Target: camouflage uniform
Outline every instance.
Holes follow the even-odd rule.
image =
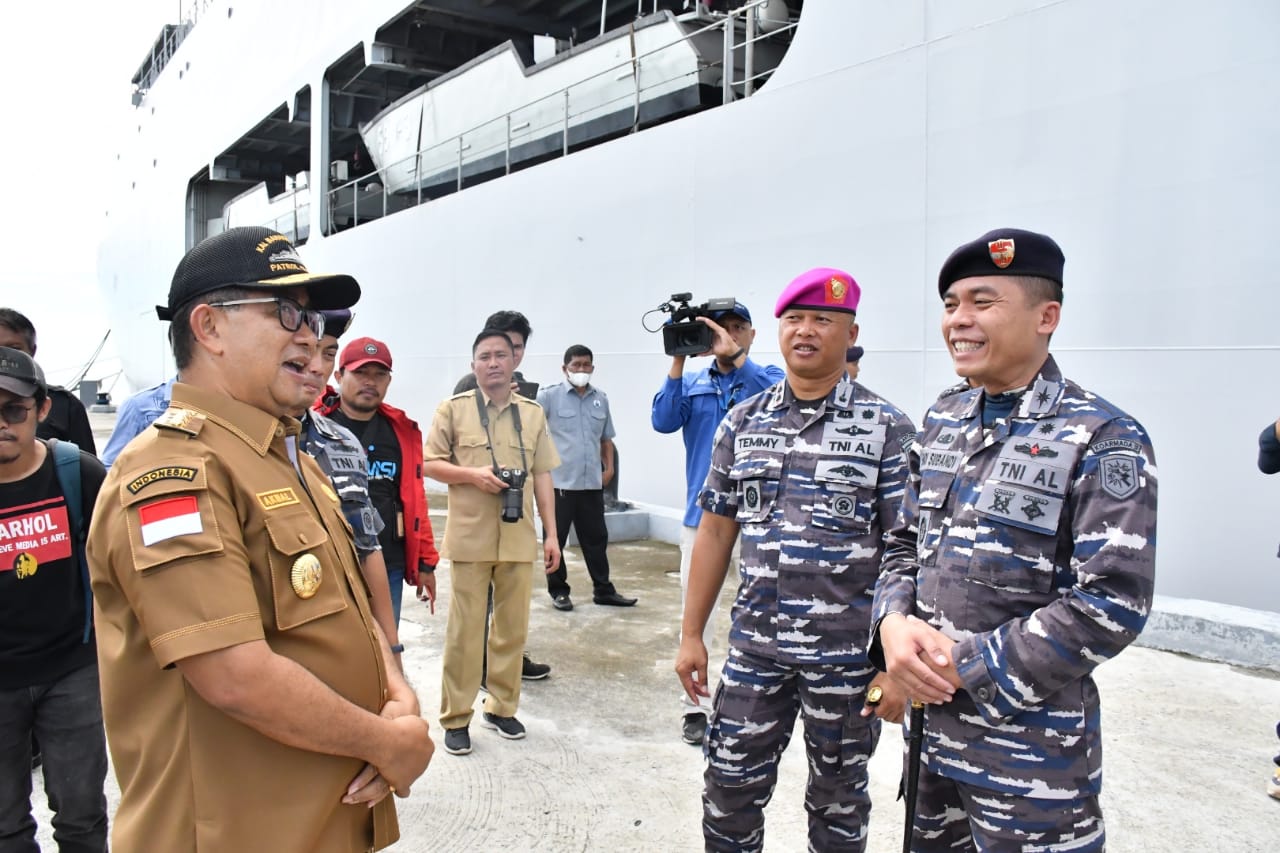
[[[911,477],[900,517],[888,537],[881,580],[875,593],[875,624],[890,612],[916,615],[958,642],[951,652],[963,686],[948,704],[926,708],[924,769],[914,849],[943,849],[946,833],[1018,837],[1027,842],[1031,826],[1051,817],[1080,850],[1102,849],[1103,829],[1096,802],[1101,783],[1100,712],[1092,669],[1127,646],[1145,625],[1154,585],[1156,472],[1152,447],[1144,428],[1122,411],[1063,377],[1051,356],[1005,418],[983,428],[983,391],[954,387],[931,407],[910,459]],[[941,775],[963,791],[971,813],[945,816],[946,804],[930,815],[928,794],[941,781],[928,775]],[[1083,809],[1074,829],[1064,814]],[[884,664],[878,643],[870,650],[877,665]],[[1047,832],[1042,824],[1034,831],[1042,840]]]
[[[709,472],[700,499],[703,510],[735,519],[741,527],[740,588],[733,608],[729,658],[717,689],[707,736],[703,826],[707,849],[760,850],[763,840],[763,808],[773,794],[779,758],[789,739],[797,711],[803,716],[810,773],[806,798],[811,848],[823,850],[863,850],[870,804],[866,788],[866,762],[878,738],[879,722],[860,717],[865,689],[875,673],[865,655],[874,586],[883,546],[883,532],[891,526],[906,486],[906,455],[915,427],[899,409],[845,377],[822,402],[801,404],[784,381],[732,409],[717,431]]]
[[[384,523],[370,501],[368,489],[368,472],[367,457],[360,443],[349,430],[325,416],[309,410],[303,418],[302,450],[312,456],[332,484],[339,498],[343,515],[352,528],[355,545],[361,558],[379,549],[378,533],[384,528]]]

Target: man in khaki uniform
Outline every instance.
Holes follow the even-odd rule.
[[[515,717],[520,697],[522,657],[528,631],[532,567],[538,548],[533,519],[534,497],[543,528],[543,566],[553,572],[560,562],[550,471],[560,464],[540,405],[511,391],[515,349],[505,332],[485,328],[474,341],[472,364],[479,388],[454,395],[439,405],[426,441],[424,474],[449,485],[449,503],[443,553],[451,562],[452,591],[444,652],[441,715],[446,751],[460,755],[472,751],[468,729],[481,679],[487,594],[493,584],[493,618],[488,640],[487,698],[483,718],[484,724],[510,740],[525,737],[525,728]]]
[[[278,852],[379,850],[399,838],[390,792],[405,796],[430,759],[434,747],[412,691],[401,677],[374,619],[338,498],[314,460],[297,450],[299,423],[287,414],[304,408],[315,389],[307,371],[324,324],[317,309],[347,308],[357,300],[360,286],[347,275],[310,275],[285,237],[264,228],[235,228],[200,243],[178,265],[161,319],[172,319],[171,337],[179,374],[169,410],[118,457],[100,493],[88,547],[97,626],[105,725],[122,796],[111,839],[117,850],[209,851],[264,850]]]

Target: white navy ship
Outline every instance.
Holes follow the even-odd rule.
[[[575,342],[591,346],[618,425],[623,496],[651,509],[655,536],[674,531],[684,490],[680,439],[649,428],[649,405],[670,363],[639,318],[675,292],[740,299],[751,308],[759,332],[753,358],[779,363],[771,304],[788,279],[813,265],[847,267],[862,285],[863,382],[917,416],[954,377],[940,337],[936,271],[951,248],[994,227],[1017,226],[1051,233],[1067,252],[1064,319],[1053,348],[1064,373],[1135,414],[1153,435],[1160,472],[1159,629],[1178,630],[1180,613],[1249,627],[1236,645],[1276,642],[1280,594],[1276,577],[1280,486],[1255,470],[1257,433],[1278,415],[1274,244],[1280,229],[1280,5],[1264,0],[763,0],[736,10],[679,0],[408,0],[203,2],[162,33],[137,73],[128,148],[120,151],[99,274],[129,380],[142,387],[173,373],[163,325],[154,318],[177,260],[195,242],[230,225],[267,224],[295,238],[311,267],[354,273],[364,286],[353,332],[387,340],[397,362],[392,399],[425,423],[468,366],[469,342],[492,310],[521,309],[535,327],[523,370],[531,380],[558,382],[560,354]]]

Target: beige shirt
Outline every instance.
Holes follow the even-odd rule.
[[[524,486],[523,517],[518,523],[501,522],[501,496],[490,494],[470,484],[449,485],[449,509],[442,555],[456,562],[528,562],[538,560],[538,544],[534,523],[534,475],[549,472],[560,464],[542,408],[534,401],[513,393],[508,403],[500,408],[476,389],[455,395],[439,404],[426,440],[424,460],[444,460],[463,467],[492,467],[494,457],[502,468],[523,468],[527,462],[529,475]],[[482,394],[489,420],[488,436],[480,421],[474,395]],[[518,406],[521,428],[518,441],[511,406]],[[521,441],[524,448],[524,461],[521,456]],[[492,457],[488,438],[492,438]]]
[[[357,759],[307,752],[272,740],[206,703],[172,664],[184,658],[264,638],[275,652],[296,661],[349,701],[378,713],[387,695],[386,674],[352,540],[337,497],[314,461],[303,452],[295,455],[304,480],[290,459],[285,436],[296,436],[300,425],[214,393],[179,383],[174,385],[171,409],[119,456],[101,489],[88,542],[106,730],[122,795],[113,828],[113,848],[123,851],[352,851],[381,849],[400,835],[390,797],[373,809],[341,803],[346,787],[364,765]]]

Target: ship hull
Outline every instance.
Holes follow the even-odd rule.
[[[1277,373],[1269,248],[1280,227],[1280,171],[1273,153],[1280,135],[1280,9],[1267,2],[934,2],[810,0],[786,58],[764,90],[748,99],[590,148],[327,237],[313,231],[303,253],[313,268],[351,272],[365,288],[353,333],[386,339],[397,359],[390,399],[424,423],[468,366],[468,346],[488,312],[521,309],[535,327],[523,369],[531,380],[557,381],[563,349],[580,342],[596,351],[596,383],[611,395],[621,457],[622,497],[676,511],[684,492],[681,442],[649,427],[650,402],[671,364],[639,318],[674,292],[736,297],[752,308],[758,332],[753,359],[780,364],[770,309],[784,282],[806,268],[828,264],[849,269],[862,284],[863,382],[917,417],[955,376],[942,346],[936,272],[951,248],[996,226],[1017,226],[1052,233],[1067,253],[1064,317],[1053,348],[1064,373],[1134,414],[1153,435],[1161,478],[1159,593],[1280,611],[1280,585],[1274,584],[1276,489],[1254,467],[1257,433],[1280,412],[1266,378]],[[240,22],[249,49],[217,53],[228,23],[193,32],[177,55],[231,76],[244,116],[199,117],[199,86],[163,79],[152,93],[168,116],[147,122],[139,147],[177,161],[157,173],[145,152],[135,167],[147,184],[113,202],[101,273],[127,372],[136,385],[157,381],[172,369],[153,311],[184,248],[185,182],[245,128],[302,84],[318,85],[322,57],[298,58],[298,72],[256,78],[230,67],[254,50],[250,22]],[[282,4],[320,33],[324,14],[301,2]],[[373,3],[370,22],[393,6]]]

